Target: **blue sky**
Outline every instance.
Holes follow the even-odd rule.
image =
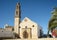
[[[5,24],[10,24],[8,25],[14,26],[14,17],[16,5],[17,2],[20,2],[21,4],[21,20],[22,20],[26,17],[30,18],[30,19],[38,24],[42,27],[44,33],[46,34],[47,33],[48,23],[50,19],[51,15],[51,11],[53,10],[53,7],[57,6],[57,0],[0,0],[0,28],[3,28]]]

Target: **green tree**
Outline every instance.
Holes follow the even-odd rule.
[[[52,12],[52,15],[48,25],[48,34],[51,29],[51,33],[53,29],[57,27],[57,8],[56,6]]]

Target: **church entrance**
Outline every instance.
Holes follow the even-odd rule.
[[[23,33],[23,38],[28,38],[28,32],[25,30]]]
[[[26,28],[21,29],[23,30],[23,34],[22,32],[23,38],[31,38],[31,29],[30,28],[24,29]]]

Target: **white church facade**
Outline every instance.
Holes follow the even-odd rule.
[[[20,38],[37,38],[40,37],[40,30],[42,30],[41,26],[39,26],[38,24],[31,20],[28,17],[26,17],[21,21],[21,10],[20,10],[20,3],[17,3],[17,5],[16,4],[15,17],[14,17],[15,19],[14,19],[14,27],[9,27],[7,24],[8,27],[5,26],[5,28],[3,29],[7,30],[11,32],[18,34],[18,35]],[[14,29],[14,31],[11,30]],[[0,31],[1,32],[1,31]],[[1,34],[1,33],[0,34]],[[9,34],[10,35],[10,34]],[[4,36],[5,36],[5,35]]]
[[[26,17],[25,17],[23,21],[20,23],[20,28],[21,26],[20,31],[20,37],[24,38],[38,38],[37,35],[38,30],[37,32],[38,25],[37,24]],[[26,32],[28,33],[25,33]],[[25,36],[26,36],[27,37],[25,37]]]

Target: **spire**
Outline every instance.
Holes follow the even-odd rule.
[[[22,18],[21,17],[21,12],[20,7],[20,3],[17,3],[16,7],[15,16],[16,17]]]
[[[20,5],[20,3],[17,3],[17,5]]]

